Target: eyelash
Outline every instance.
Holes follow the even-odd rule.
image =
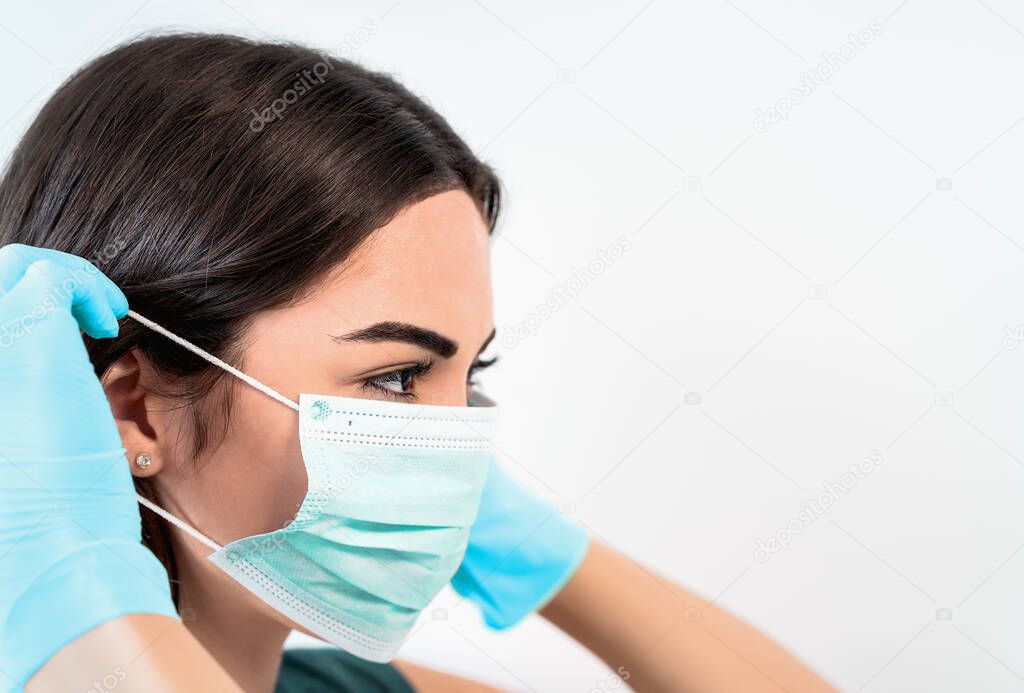
[[[473,376],[481,371],[493,366],[498,360],[499,356],[495,356],[488,359],[477,359],[470,367],[467,377],[467,384],[472,385],[478,384],[474,381]]]
[[[385,373],[366,379],[363,385],[364,389],[372,390],[394,399],[409,399],[415,397],[415,392],[408,391],[413,384],[414,379],[423,376],[433,368],[433,361],[426,360],[405,368]],[[471,365],[467,377],[467,385],[475,385],[473,378],[475,374],[497,363],[498,356],[488,359],[479,359]],[[406,391],[398,392],[387,385],[399,384]]]

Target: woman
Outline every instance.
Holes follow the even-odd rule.
[[[494,334],[487,244],[499,214],[499,181],[430,107],[387,76],[298,46],[262,44],[227,36],[173,35],[136,41],[101,57],[72,77],[47,103],[17,149],[0,187],[0,306],[4,402],[0,407],[3,483],[0,492],[0,665],[10,687],[164,690],[474,690],[483,686],[391,659],[424,607],[448,580],[496,628],[507,628],[535,610],[601,658],[636,690],[825,690],[828,686],[780,647],[723,611],[602,546],[512,481],[487,449],[495,409],[476,397],[473,377],[493,361],[484,354]],[[281,651],[293,628],[315,635],[344,649]]]

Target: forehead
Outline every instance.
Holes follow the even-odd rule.
[[[318,290],[315,301],[339,319],[339,329],[351,329],[386,320],[407,322],[426,327],[468,343],[489,333],[493,326],[488,227],[468,194],[459,190],[438,194],[408,207],[370,237]]]

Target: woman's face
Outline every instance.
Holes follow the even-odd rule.
[[[240,369],[297,402],[299,392],[460,406],[467,403],[467,382],[494,332],[487,226],[468,195],[460,190],[434,196],[410,207],[371,236],[360,249],[298,305],[257,314],[243,338]],[[279,529],[293,518],[306,492],[306,476],[300,452],[296,412],[229,375],[223,384],[233,389],[226,435],[215,438],[196,461],[185,456],[192,443],[185,434],[187,415],[180,409],[149,415],[157,437],[152,478],[162,506],[222,545],[246,536]],[[208,554],[208,549],[190,539],[183,547],[197,558]],[[130,460],[140,451],[126,440]]]

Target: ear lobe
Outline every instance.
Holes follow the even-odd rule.
[[[161,457],[158,453],[158,437],[152,410],[154,396],[144,387],[147,374],[151,372],[144,359],[133,350],[120,357],[104,374],[101,381],[130,464],[131,472],[135,477],[151,477],[162,469]]]

